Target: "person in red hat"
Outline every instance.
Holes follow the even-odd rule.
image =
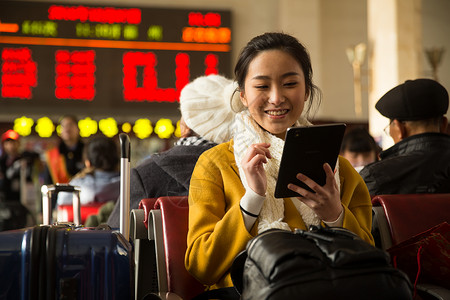
[[[19,138],[19,134],[13,130],[9,130],[2,134],[1,140],[2,154],[0,158],[0,173],[1,191],[5,200],[10,201],[20,201],[20,160],[21,156],[19,151],[20,143]]]
[[[20,152],[20,136],[15,130],[8,130],[1,135],[1,146],[2,150],[0,158],[0,231],[20,228],[25,226],[27,223],[28,210],[21,204],[21,174],[25,175],[26,180],[30,180],[33,163],[38,160],[38,154],[26,151]]]

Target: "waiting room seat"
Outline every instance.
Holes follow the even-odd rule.
[[[190,299],[204,291],[205,287],[186,271],[184,261],[187,246],[188,220],[189,205],[187,196],[180,196],[176,197],[160,197],[155,204],[154,209],[150,211],[149,218],[149,233],[155,241],[157,264],[159,295],[165,297],[164,295],[176,294],[183,299]]]
[[[134,246],[135,276],[135,300],[140,300],[144,299],[145,295],[152,293],[157,293],[159,289],[158,287],[156,267],[156,256],[154,239],[150,238],[148,234],[148,216],[150,211],[154,208],[157,198],[148,198],[140,200],[139,207],[140,208],[131,210],[130,215],[130,237],[133,242]]]
[[[157,198],[145,198],[140,201],[138,208],[143,210],[144,214],[144,216],[143,223],[146,229],[148,229],[148,220],[149,214],[152,209],[154,209],[154,206],[157,200]]]
[[[385,250],[406,240],[430,228],[443,222],[450,222],[450,194],[398,194],[396,195],[379,195],[372,197],[373,211],[373,228],[374,238],[379,232],[380,240],[380,247]],[[419,294],[422,299],[433,299],[446,300],[450,299],[450,290],[438,286],[426,284],[420,285],[420,283],[417,287]]]
[[[396,195],[377,195],[372,198],[374,217],[378,223],[381,237],[381,248],[386,249],[403,241],[434,226],[446,221],[450,223],[450,194],[398,194]]]

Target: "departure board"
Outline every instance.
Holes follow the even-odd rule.
[[[1,81],[0,110],[4,113],[47,113],[58,114],[71,113],[119,117],[125,114],[136,116],[147,116],[152,113],[166,114],[178,109],[179,94],[182,88],[190,81],[201,75],[214,74],[230,76],[231,69],[230,65],[232,36],[230,11],[218,10],[177,9],[156,7],[139,7],[87,5],[78,3],[8,1],[0,0],[0,25]]]

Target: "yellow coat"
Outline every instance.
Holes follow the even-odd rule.
[[[236,255],[245,249],[247,242],[256,235],[257,224],[254,225],[250,233],[246,230],[239,204],[245,190],[241,182],[233,151],[233,140],[209,149],[200,156],[194,169],[190,183],[189,198],[189,230],[187,240],[187,250],[185,258],[185,264],[188,271],[196,278],[211,289],[233,285],[229,274],[229,270]],[[343,227],[353,231],[369,243],[374,244],[371,233],[372,213],[371,199],[366,186],[363,180],[346,159],[339,157],[339,163],[341,200],[345,211],[343,223]],[[293,228],[307,229],[298,211],[290,199],[285,199],[285,217],[283,221]]]

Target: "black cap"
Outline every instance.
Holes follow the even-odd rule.
[[[430,79],[417,79],[415,80],[408,80],[392,89],[382,96],[375,106],[378,111],[384,116],[390,119],[396,119],[406,121],[421,120],[445,115],[447,111],[449,103],[449,98],[447,90],[442,85],[435,81]]]

